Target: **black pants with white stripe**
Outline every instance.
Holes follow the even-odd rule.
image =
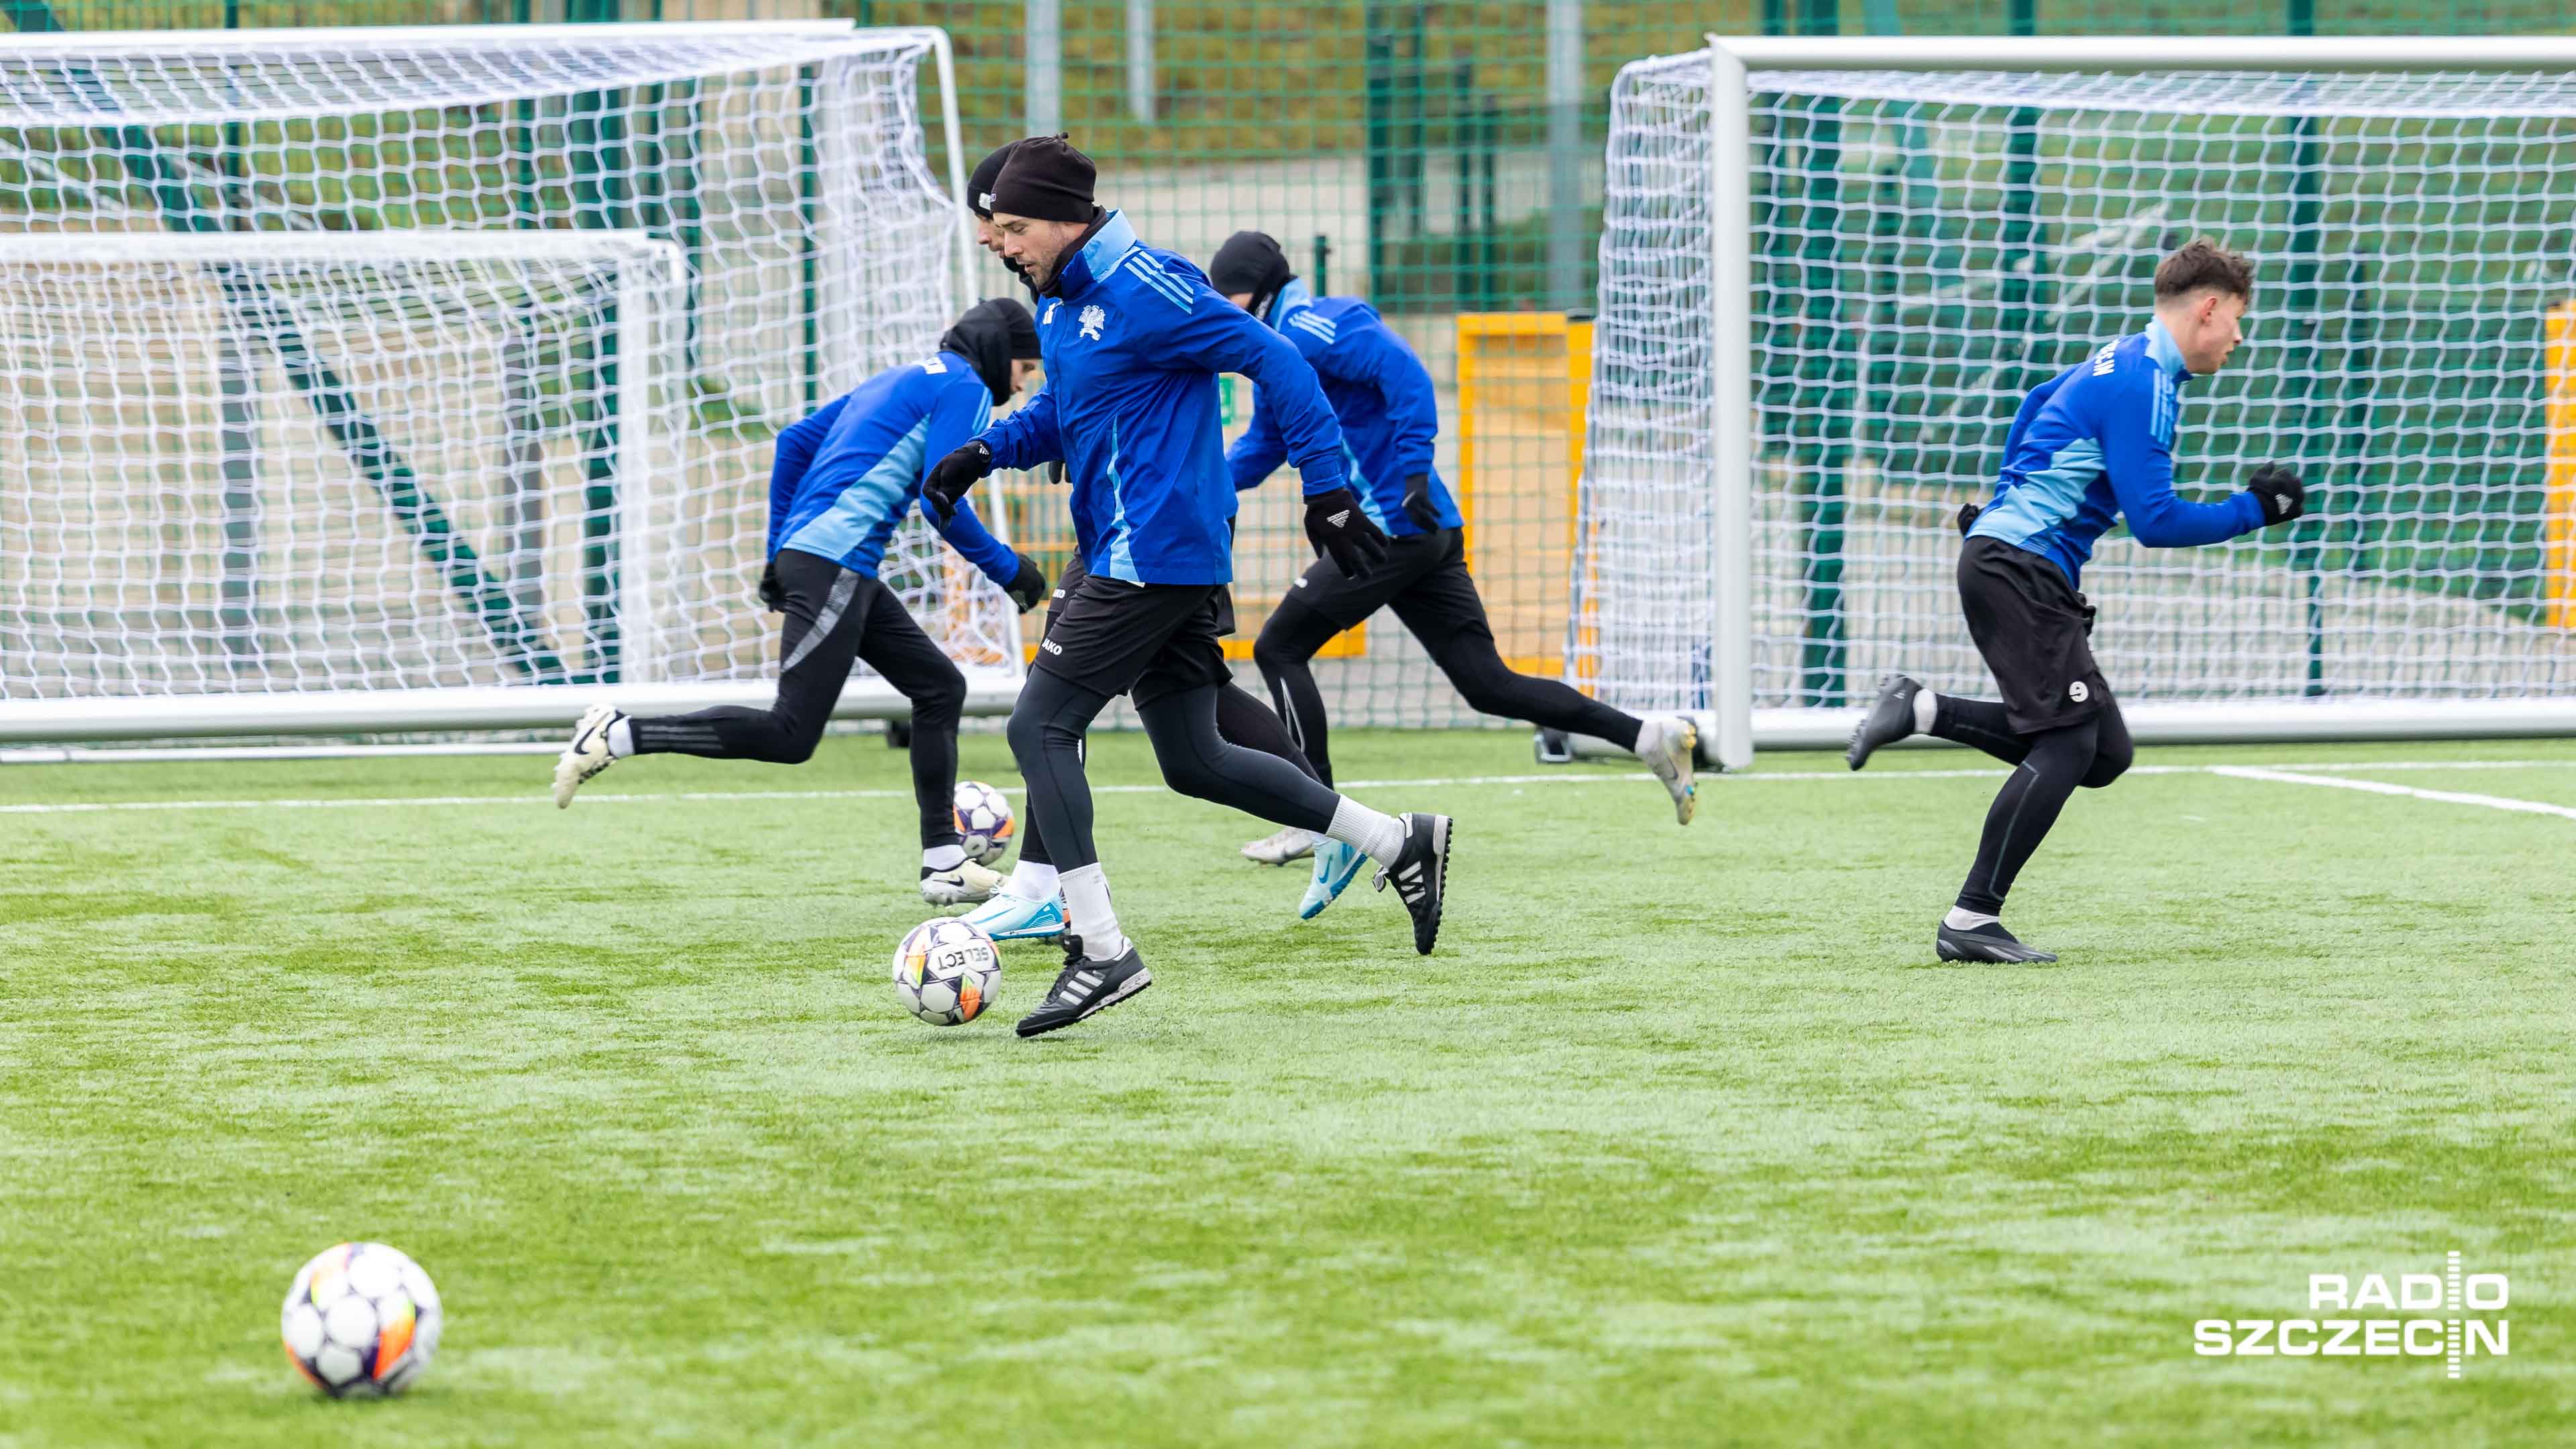
[[[924,848],[959,843],[954,811],[958,729],[966,687],[962,675],[881,581],[792,548],[777,554],[778,573],[786,594],[778,694],[770,709],[719,706],[680,716],[634,719],[629,723],[637,754],[662,752],[796,764],[811,758],[855,661],[864,661],[912,702],[911,766]]]
[[[1478,591],[1466,566],[1462,529],[1395,537],[1383,562],[1356,579],[1345,578],[1330,560],[1318,559],[1275,609],[1254,644],[1254,658],[1272,691],[1278,714],[1322,783],[1332,784],[1326,709],[1310,662],[1334,637],[1387,607],[1413,633],[1473,711],[1599,738],[1633,751],[1641,722],[1556,680],[1520,674],[1504,662]]]

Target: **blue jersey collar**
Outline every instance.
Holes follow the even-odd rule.
[[[2151,319],[2144,333],[2147,340],[2147,352],[2160,368],[2177,382],[2188,381],[2192,376],[2185,367],[2179,343],[2161,319]]]
[[[1090,238],[1061,269],[1051,294],[1070,300],[1079,297],[1108,274],[1125,254],[1140,245],[1135,232],[1120,210],[1111,210]]]
[[[1266,324],[1275,329],[1279,327],[1289,311],[1294,307],[1311,305],[1314,299],[1311,291],[1301,279],[1292,278],[1282,289],[1263,318]]]

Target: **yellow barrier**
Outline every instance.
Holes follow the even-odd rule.
[[[1468,560],[1488,609],[1501,653],[1514,669],[1553,676],[1563,670],[1576,497],[1585,445],[1593,324],[1555,313],[1469,313],[1458,316],[1458,499],[1466,524]]]
[[[2576,627],[2576,302],[2564,302],[2550,309],[2546,319],[2545,336],[2548,447],[2546,472],[2545,563],[2544,586],[2549,624],[2559,627]]]

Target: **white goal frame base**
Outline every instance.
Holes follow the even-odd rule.
[[[2162,745],[2261,744],[2538,738],[2576,735],[2576,700],[2483,700],[2436,703],[2359,701],[2326,703],[2210,704],[2123,704],[2121,713],[2136,743]],[[1751,710],[1745,725],[1753,750],[1842,750],[1867,709],[1762,708]],[[1729,762],[1717,754],[1719,716],[1713,711],[1684,712],[1700,729],[1700,766],[1732,772],[1745,770],[1752,761]],[[1578,759],[1628,759],[1629,753],[1594,737],[1575,736],[1571,753]],[[1895,748],[1966,748],[1929,735],[1916,733]]]
[[[719,706],[767,707],[777,697],[774,679],[731,682],[637,683],[591,686],[480,686],[367,691],[361,713],[345,695],[273,693],[189,697],[185,710],[172,710],[168,697],[19,700],[0,710],[0,742],[545,729],[569,729],[588,704],[605,702],[636,715],[676,714]],[[911,701],[883,681],[869,678],[846,685],[830,717],[845,720],[907,719]],[[964,714],[1007,714],[1020,691],[1021,678],[969,673]]]

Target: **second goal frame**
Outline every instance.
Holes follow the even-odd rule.
[[[2175,38],[1751,37],[1710,34],[1709,198],[1713,425],[1710,485],[1714,499],[1710,555],[1710,711],[1703,718],[1705,752],[1722,768],[1743,768],[1758,748],[1814,748],[1837,742],[1859,712],[1851,709],[1756,709],[1754,680],[1755,359],[1752,237],[1754,177],[1750,73],[1757,70],[2137,73],[2166,71],[2373,72],[2540,72],[2576,70],[2576,37]],[[2125,707],[2136,737],[2153,742],[2287,741],[2576,734],[2576,698],[2546,697],[2484,700],[2320,700],[2139,704]]]

